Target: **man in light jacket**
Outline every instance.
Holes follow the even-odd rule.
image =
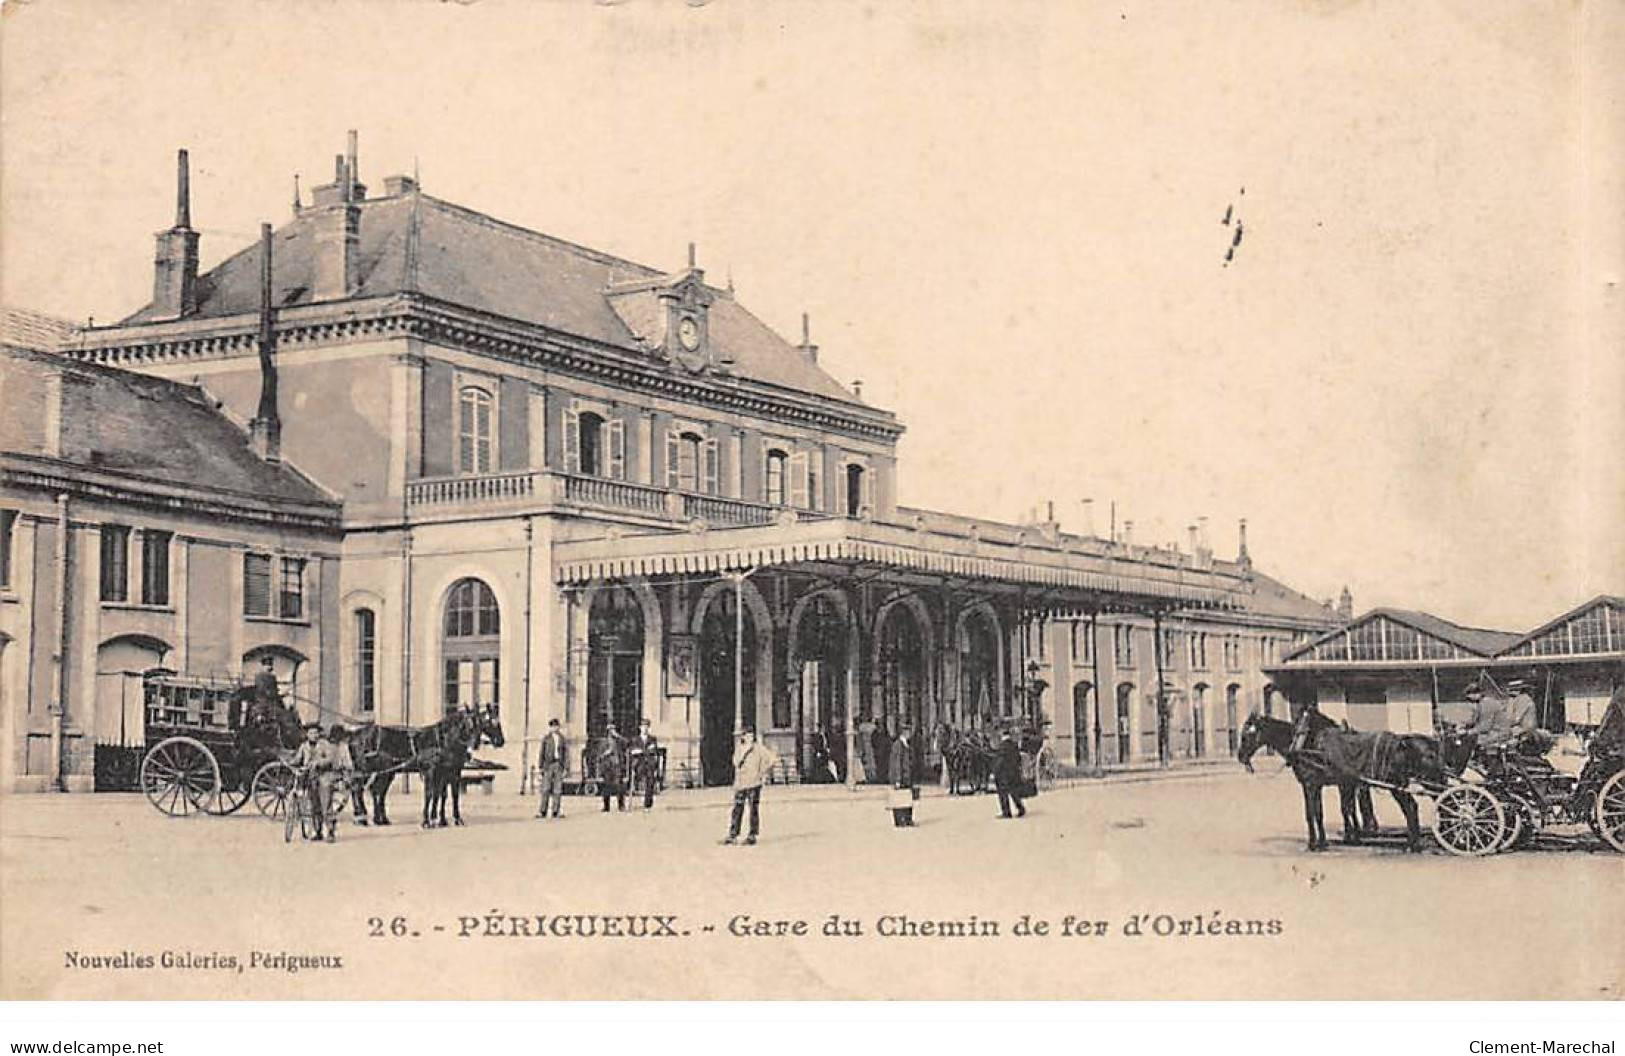
[[[755,845],[759,832],[759,805],[762,786],[772,768],[778,761],[776,754],[764,744],[758,743],[754,729],[740,729],[737,734],[737,745],[733,760],[734,778],[733,784],[734,794],[729,833],[721,843],[731,845],[737,842],[745,807],[749,806],[749,829],[744,844]]]
[[[561,815],[563,780],[568,767],[567,746],[558,718],[551,718],[549,722],[548,734],[542,739],[538,757],[540,793],[540,804],[536,817],[541,818],[551,817],[558,819]]]

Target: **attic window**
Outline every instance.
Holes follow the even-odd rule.
[[[306,293],[308,288],[304,286],[296,286],[289,289],[284,295],[280,303],[284,306],[292,304],[301,299]]]

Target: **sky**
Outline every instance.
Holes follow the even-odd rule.
[[[149,299],[153,233],[171,223],[175,148],[188,147],[204,267],[254,240],[260,220],[286,221],[296,172],[306,187],[327,180],[347,129],[359,130],[362,181],[417,170],[427,193],[654,266],[678,269],[692,240],[712,282],[734,281],[741,302],[792,339],[806,310],[828,371],[902,418],[900,502],[1013,521],[1051,501],[1065,529],[1107,531],[1111,503],[1141,543],[1181,542],[1200,516],[1219,555],[1233,555],[1241,517],[1258,567],[1321,599],[1350,586],[1358,609],[1402,605],[1478,626],[1527,629],[1600,592],[1625,593],[1625,376],[1618,285],[1625,193],[1616,178],[1622,96],[1590,72],[1599,37],[1575,4],[1261,1],[1232,4],[621,2],[497,3],[333,2],[131,4],[40,0],[6,4],[0,46],[0,300],[77,319],[114,320]]]

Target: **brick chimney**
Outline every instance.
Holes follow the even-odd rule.
[[[353,130],[348,133],[347,154],[335,156],[335,175],[332,183],[312,188],[313,206],[303,213],[313,226],[315,250],[311,297],[317,301],[339,299],[355,295],[360,285],[360,203],[364,198],[366,188],[358,181],[358,156],[357,133]]]
[[[171,228],[156,235],[153,305],[155,313],[160,317],[181,318],[195,313],[197,309],[197,292],[199,233],[190,227],[189,178],[188,150],[182,149],[177,152],[177,191],[175,223]]]
[[[1247,535],[1247,519],[1240,519],[1238,528],[1239,542],[1236,563],[1245,570],[1251,570],[1252,562],[1248,548]]]
[[[819,347],[810,341],[810,321],[809,314],[805,312],[802,315],[802,334],[799,349],[809,362],[814,364],[818,363],[818,355]]]

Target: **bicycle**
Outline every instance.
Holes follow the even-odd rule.
[[[318,832],[314,798],[311,794],[309,784],[311,776],[307,768],[295,770],[295,778],[284,803],[284,843],[291,843],[296,827],[304,840],[315,839]],[[329,798],[325,829],[331,833],[338,822],[346,796],[341,793],[348,787],[343,781],[335,784],[333,793]]]

